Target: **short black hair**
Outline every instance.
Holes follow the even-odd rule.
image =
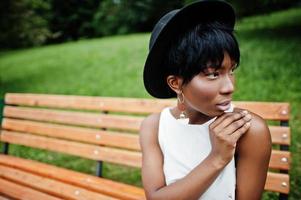
[[[240,52],[238,43],[233,33],[233,29],[221,24],[217,22],[210,22],[212,23],[200,24],[189,30],[183,34],[172,40],[167,57],[165,64],[167,68],[167,75],[175,75],[179,76],[183,78],[183,84],[190,82],[193,77],[206,69],[208,63],[212,63],[209,65],[217,69],[221,67],[222,62],[224,58],[224,53],[227,52],[232,60],[234,60],[238,67],[240,60]]]

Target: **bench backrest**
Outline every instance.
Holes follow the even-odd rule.
[[[0,137],[0,141],[4,142],[4,152],[7,152],[7,144],[10,143],[74,155],[98,161],[102,161],[136,167],[140,168],[142,158],[137,134],[141,122],[148,113],[160,112],[165,106],[173,106],[177,103],[174,99],[168,100],[163,100],[128,98],[99,97],[55,95],[25,94],[10,93],[5,95],[5,105],[3,111],[2,128]],[[269,127],[271,132],[273,145],[272,155],[269,165],[269,172],[264,190],[278,192],[284,194],[289,194],[289,178],[288,171],[290,167],[291,158],[289,150],[291,130],[288,126],[290,112],[288,103],[250,102],[241,102],[235,101],[234,105],[241,108],[246,109],[258,114],[265,119],[271,121],[279,121],[280,125],[270,125]]]

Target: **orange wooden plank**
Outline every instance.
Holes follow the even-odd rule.
[[[107,147],[102,147],[94,145],[78,143],[78,142],[65,141],[63,140],[38,136],[27,134],[15,132],[5,131],[1,131],[0,138],[1,141],[11,143],[37,148],[60,152],[87,158],[94,160],[101,160],[113,163],[126,165],[134,167],[141,167],[142,157],[140,152],[136,152],[125,150],[116,149]]]
[[[66,169],[58,167],[35,161],[16,157],[7,155],[0,155],[0,165],[7,166],[25,171],[35,174],[57,180],[77,186],[85,188],[92,191],[98,192],[119,198],[129,200],[144,200],[145,198],[143,189],[133,186],[122,183],[120,183],[110,180],[89,175]]]
[[[43,106],[55,108],[63,108],[80,109],[93,110],[112,111],[121,112],[144,113],[150,113],[159,112],[165,107],[177,105],[175,99],[161,100],[163,99],[149,99],[129,98],[107,97],[76,96],[68,95],[56,95],[34,94],[6,93],[5,100],[6,104],[18,105],[35,106]],[[290,110],[289,103],[268,102],[253,102],[237,101],[233,101],[236,107],[247,109],[262,116],[263,118],[271,120],[289,120]]]
[[[99,114],[83,112],[61,111],[56,110],[42,109],[27,108],[21,107],[5,106],[2,114],[6,117],[25,119],[57,123],[75,125],[84,126],[88,126],[102,128],[111,128],[127,130],[131,130],[138,131],[141,123],[143,119],[142,117],[126,116],[122,115],[113,115]]]
[[[55,180],[36,175],[20,170],[0,165],[0,176],[8,180],[24,185],[28,187],[60,198],[67,199],[74,199],[72,200],[81,199],[87,199],[114,200],[118,199],[111,197],[98,193],[87,190],[83,188],[74,186]],[[64,177],[67,178],[69,177]]]
[[[3,179],[0,176],[0,185],[6,187],[0,187],[0,193],[4,194],[10,197],[17,198],[15,199],[30,200],[60,200],[61,198],[51,196],[51,195],[46,194],[39,191],[34,190],[10,181]]]
[[[250,102],[236,101],[238,102],[233,102],[235,106],[240,108],[249,110],[259,115],[263,118],[267,120],[289,120],[290,118],[290,108],[289,103],[277,102]]]
[[[102,128],[112,128],[130,130],[138,131],[141,123],[143,119],[142,117],[138,117],[114,115],[106,115],[98,114],[73,112],[61,111],[55,111],[46,109],[42,109],[22,108],[6,106],[4,109],[4,116],[11,117],[50,122],[63,123],[73,125],[77,125],[90,126]],[[272,139],[275,144],[290,144],[290,128],[286,127],[269,126],[272,134]]]
[[[288,194],[290,190],[289,177],[287,174],[283,174],[271,172],[268,172],[267,178],[265,186],[265,190],[271,191],[278,192],[286,194]]]
[[[61,125],[45,123],[17,119],[3,118],[2,125],[2,129],[13,131],[30,133],[35,134],[63,139],[77,141],[99,145],[103,145],[134,150],[140,150],[140,147],[138,139],[138,135],[110,131],[106,131],[88,128],[76,127]]]
[[[272,143],[275,144],[286,145],[290,145],[291,143],[291,134],[290,127],[274,126],[269,126],[270,131],[271,133],[272,139]]]
[[[88,128],[75,127],[53,124],[37,122],[25,120],[13,119],[7,118],[3,118],[2,125],[3,129],[21,132],[25,132],[42,135],[59,138],[78,141],[89,143],[109,146],[129,149],[134,150],[140,150],[140,147],[138,139],[138,135],[122,133],[121,132],[105,131]],[[290,127],[269,126],[271,133],[273,145],[274,144],[290,145]]]
[[[64,181],[67,181],[73,184],[82,186],[90,188],[88,189],[99,190],[102,192],[111,194],[116,195],[117,194],[113,192],[123,191],[119,195],[125,194],[129,194],[129,190],[125,190],[124,184],[115,183],[109,180],[106,180],[92,176],[83,174],[69,170],[64,169],[53,166],[48,165],[34,161],[27,160],[10,156],[0,155],[0,164],[5,165],[11,166],[15,168],[20,168],[24,170],[29,171],[33,173],[41,174],[44,176]],[[287,174],[283,174],[268,172],[267,181],[266,180],[265,190],[284,193],[289,193],[289,177]],[[133,198],[136,199],[143,199],[143,190],[141,189],[135,192],[140,193],[139,198]],[[117,184],[117,190],[113,190],[114,187],[115,189]],[[128,186],[137,189],[132,186]],[[68,177],[68,179],[65,178]]]
[[[286,151],[274,150],[272,150],[272,153],[269,165],[270,168],[277,169],[289,170],[290,168],[291,159],[290,152]]]
[[[84,110],[92,110],[109,111],[118,112],[141,113],[150,113],[159,111],[166,107],[171,105],[175,105],[176,101],[174,99],[170,100],[148,99],[117,97],[99,97],[85,96],[63,95],[55,95],[37,94],[7,93],[5,96],[5,104],[17,105],[45,107],[58,108],[79,109]]]
[[[102,160],[114,163],[137,167],[141,167],[141,162],[142,157],[140,152],[135,152],[123,150],[115,149],[107,147],[101,147],[94,145],[85,144],[57,139],[50,138],[22,133],[7,131],[2,131],[1,137],[1,141],[23,145],[38,148],[61,152],[84,157],[95,160]],[[273,149],[270,161],[269,167],[275,169],[284,169],[288,170],[290,167],[290,152],[274,150]]]

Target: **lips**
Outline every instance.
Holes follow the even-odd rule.
[[[222,103],[216,104],[219,105],[224,106],[229,104],[231,101],[225,101]]]
[[[222,103],[218,104],[216,104],[216,106],[219,110],[224,111],[228,110],[230,107],[231,100],[226,100],[228,101],[223,101]]]
[[[226,100],[216,105],[222,105],[223,106],[228,104],[232,101],[230,100]]]

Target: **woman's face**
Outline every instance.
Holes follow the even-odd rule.
[[[194,77],[189,83],[183,85],[182,90],[184,94],[185,98],[185,102],[188,113],[191,112],[196,111],[208,116],[212,117],[220,115],[229,108],[230,104],[229,104],[232,99],[232,95],[234,91],[234,85],[235,81],[233,71],[235,70],[236,64],[229,56],[228,53],[225,53],[221,68],[216,70],[208,64],[208,68],[205,71],[200,73]]]

